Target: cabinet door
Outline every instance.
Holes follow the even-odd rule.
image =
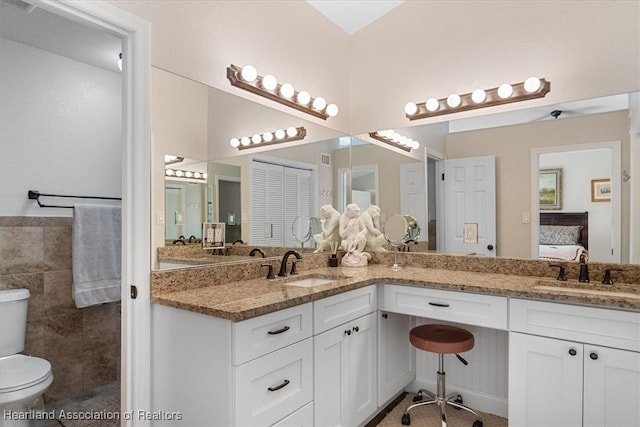
[[[409,333],[414,324],[412,316],[379,311],[378,316],[378,379],[378,407],[382,406],[407,386],[415,377],[415,353],[409,341]]]
[[[348,379],[347,386],[347,391],[342,402],[343,408],[343,426],[357,426],[377,410],[377,329],[376,314],[375,312],[350,322],[352,332],[348,340],[349,350],[344,373]]]
[[[509,427],[529,426],[562,427],[582,426],[583,352],[583,344],[517,333],[509,333]]]
[[[316,426],[342,426],[342,401],[346,393],[348,380],[344,374],[342,367],[346,365],[351,327],[348,323],[326,331],[314,337],[314,402],[315,410],[314,421]]]
[[[584,426],[605,427],[622,427],[640,426],[640,353],[615,349],[585,345],[584,360]]]
[[[375,313],[371,313],[322,333],[314,337],[314,373],[315,379],[314,386],[315,426],[341,426],[348,427],[357,426],[377,410],[377,345],[377,329]]]

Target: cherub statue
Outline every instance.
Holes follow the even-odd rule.
[[[339,222],[340,224],[340,213],[334,208],[329,203],[320,207],[321,225],[321,232],[312,236],[319,247],[313,253],[323,252],[327,246],[333,250],[333,244],[337,248],[340,243]]]
[[[345,211],[340,218],[340,235],[342,240],[341,245],[342,249],[346,252],[342,259],[342,264],[346,266],[357,267],[362,266],[366,266],[367,262],[370,257],[369,253],[363,252],[366,245],[366,237],[367,231],[362,224],[360,220],[360,209],[357,204],[352,203],[347,205]]]
[[[359,217],[362,224],[367,231],[366,238],[366,250],[377,252],[383,252],[387,250],[382,246],[386,241],[382,232],[375,225],[380,223],[380,215],[381,209],[376,205],[370,205],[364,213]]]

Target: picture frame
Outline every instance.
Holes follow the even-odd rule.
[[[610,202],[612,189],[611,184],[611,178],[607,178],[603,179],[591,179],[591,202]]]
[[[554,169],[541,169],[539,172],[539,210],[558,210],[562,209],[562,169],[558,168]]]

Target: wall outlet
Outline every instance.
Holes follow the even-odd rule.
[[[529,224],[530,222],[530,213],[528,212],[523,212],[522,215],[522,220],[521,220],[523,224]]]

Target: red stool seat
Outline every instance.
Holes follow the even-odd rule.
[[[442,354],[450,354],[461,353],[470,350],[474,347],[474,338],[473,334],[464,329],[449,325],[431,324],[414,327],[410,332],[410,341],[413,346],[422,350]]]

